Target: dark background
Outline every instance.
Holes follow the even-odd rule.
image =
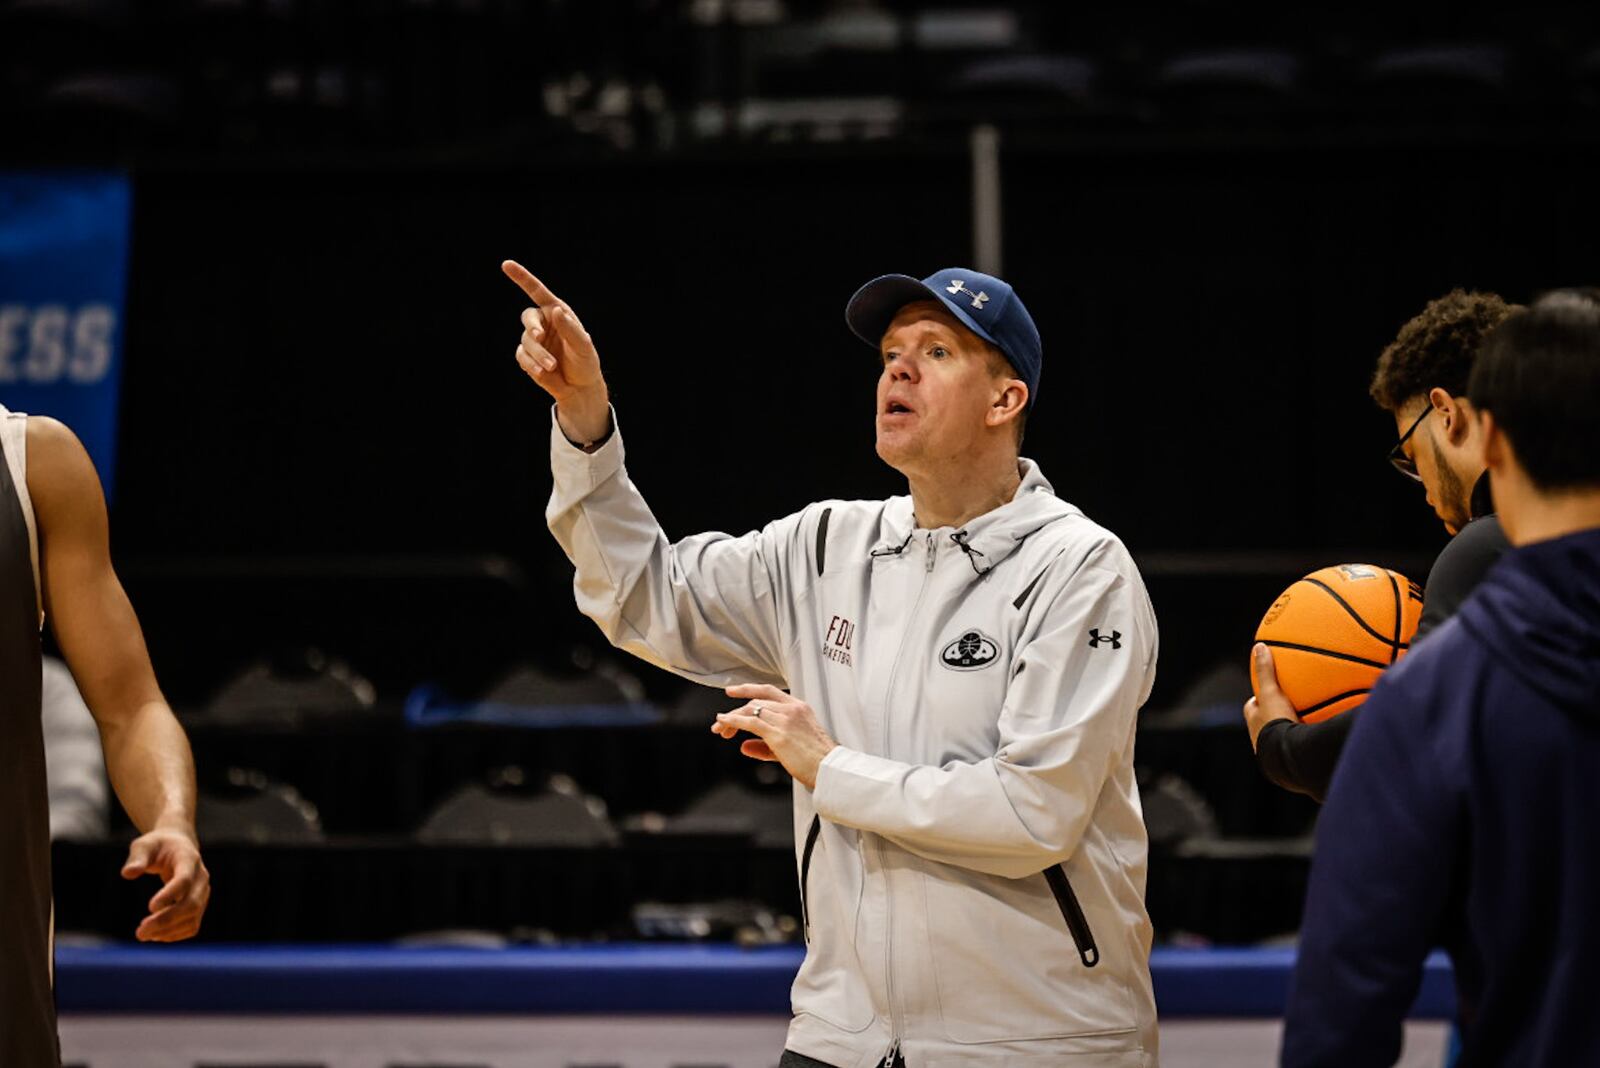
[[[1177,821],[1152,860],[1150,905],[1161,936],[1251,941],[1294,928],[1314,808],[1260,778],[1237,714],[1243,658],[1262,610],[1296,576],[1333,562],[1379,562],[1420,581],[1445,537],[1419,491],[1384,462],[1396,428],[1365,394],[1378,352],[1427,301],[1461,285],[1524,301],[1548,287],[1595,282],[1595,167],[1600,151],[1600,14],[1591,3],[1503,5],[778,3],[236,0],[8,0],[0,15],[0,167],[124,167],[135,191],[113,544],[166,690],[190,728],[207,791],[237,790],[241,768],[293,786],[319,809],[320,846],[214,839],[207,849],[221,888],[207,937],[378,938],[437,925],[619,933],[637,900],[695,901],[719,891],[794,908],[791,850],[726,835],[667,847],[635,827],[614,852],[419,847],[412,833],[451,790],[514,763],[535,787],[562,773],[625,817],[681,810],[706,783],[731,780],[770,800],[787,789],[692,727],[409,730],[399,710],[419,685],[471,699],[519,663],[569,678],[620,665],[664,708],[683,699],[679,680],[612,654],[572,605],[569,566],[544,528],[549,405],[513,362],[524,298],[497,268],[506,257],[526,263],[579,312],[599,345],[637,481],[669,534],[747,530],[823,497],[886,497],[905,486],[872,452],[873,355],[845,330],[842,307],[857,285],[885,271],[921,275],[975,259],[971,132],[983,124],[999,133],[1003,267],[1042,329],[1046,365],[1025,448],[1064,496],[1123,538],[1142,568],[1162,626],[1162,665],[1137,746],[1149,815]],[[313,646],[373,682],[377,700],[355,717],[220,723],[215,695],[244,668],[264,661],[301,680]],[[143,898],[111,880],[116,842],[57,852],[64,926],[123,933]],[[302,905],[327,885],[349,891],[336,915]],[[1188,796],[1216,822],[1201,832]]]
[[[546,533],[548,404],[512,361],[523,298],[497,271],[502,257],[528,261],[584,318],[602,352],[636,478],[670,534],[748,529],[821,497],[876,497],[905,491],[872,451],[873,356],[844,327],[841,308],[857,284],[887,270],[919,274],[971,260],[969,167],[957,151],[893,148],[615,164],[571,163],[466,172],[419,168],[160,171],[138,175],[116,535],[124,559],[500,553],[523,566],[535,612],[516,624],[535,646],[590,638],[567,593],[569,567]],[[1382,461],[1396,430],[1364,392],[1377,354],[1405,319],[1453,285],[1494,289],[1514,299],[1586,275],[1596,238],[1590,149],[1387,146],[1336,152],[1303,148],[1080,153],[1026,146],[1003,153],[1006,268],[1039,322],[1048,359],[1026,446],[1062,494],[1120,535],[1153,572],[1229,565],[1287,552],[1312,562],[1362,559],[1415,570],[1444,539],[1420,494]],[[207,681],[174,665],[166,670],[180,688]],[[1188,628],[1164,617],[1179,652]]]

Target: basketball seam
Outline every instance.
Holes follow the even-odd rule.
[[[1270,647],[1287,649],[1315,654],[1362,664],[1382,670],[1390,666],[1385,663],[1318,647],[1276,640],[1265,640],[1261,643]]]
[[[1400,635],[1402,627],[1402,602],[1397,579],[1392,571],[1386,571],[1391,583],[1394,597],[1395,615],[1395,631],[1391,657],[1391,665],[1398,659],[1400,647]]]
[[[1307,577],[1304,581],[1313,585],[1327,593],[1367,633],[1381,642],[1391,647],[1391,665],[1399,647],[1398,636],[1393,640],[1379,632],[1364,620],[1347,601],[1328,585],[1315,578]]]
[[[1352,697],[1371,693],[1370,687],[1345,692],[1329,698],[1316,704],[1304,709],[1297,710],[1297,714],[1303,717],[1317,712],[1333,704]]]

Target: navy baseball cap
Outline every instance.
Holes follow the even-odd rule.
[[[877,351],[894,316],[907,304],[935,298],[973,332],[1000,349],[1029,390],[1029,409],[1037,399],[1042,360],[1041,338],[1034,321],[1010,285],[991,275],[960,267],[940,270],[920,281],[908,275],[894,274],[881,276],[865,284],[851,298],[846,309],[846,320],[853,333]]]

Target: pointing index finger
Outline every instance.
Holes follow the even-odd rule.
[[[535,304],[542,307],[561,305],[559,298],[535,276],[520,264],[512,260],[507,260],[502,262],[502,269],[506,276],[516,283]]]

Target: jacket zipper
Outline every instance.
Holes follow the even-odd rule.
[[[1055,865],[1045,870],[1044,874],[1070,932],[1084,966],[1093,967],[1099,962],[1099,952],[1085,915],[1068,879],[1063,865]]]
[[[892,899],[885,886],[885,968],[886,996],[890,1010],[891,1044],[882,1063],[887,1068],[893,1065],[900,1047],[900,1038],[897,1033],[899,1014],[894,995],[892,940],[893,932]],[[880,752],[888,755],[888,716],[889,700],[902,658],[908,633],[903,630],[902,639],[889,674],[882,704],[882,744]],[[928,577],[934,570],[936,546],[933,534],[930,530],[926,540],[927,550],[924,577],[911,611],[905,618],[909,620],[916,619],[928,585]],[[887,885],[887,864],[881,840],[874,837],[874,848]]]
[[[803,853],[800,880],[800,900],[804,938],[809,943],[808,880],[808,875],[814,850],[820,831],[820,816],[815,814],[807,835]]]

